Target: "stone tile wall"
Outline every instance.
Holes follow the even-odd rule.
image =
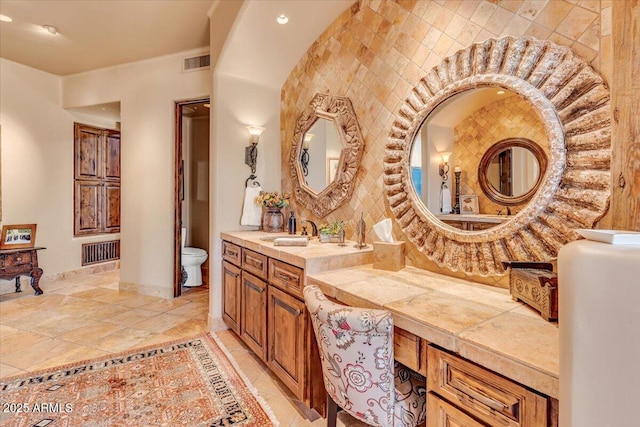
[[[393,119],[403,101],[421,78],[444,58],[473,43],[504,36],[530,36],[570,47],[604,75],[607,80],[611,73],[611,0],[361,0],[335,20],[311,46],[292,71],[281,91],[282,191],[291,191],[289,151],[297,118],[317,92],[350,97],[357,115],[365,142],[365,150],[352,199],[323,219],[316,218],[302,206],[292,203],[300,219],[309,218],[321,223],[341,219],[347,222],[347,237],[353,239],[357,220],[363,212],[368,231],[367,241],[377,240],[371,229],[372,225],[386,217],[392,217],[384,195],[382,178],[384,149]],[[460,277],[466,276],[436,266],[407,241],[408,259],[416,266]],[[506,277],[467,277],[499,286],[506,286]],[[394,237],[405,240],[398,226],[394,224]]]

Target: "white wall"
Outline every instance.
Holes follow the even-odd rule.
[[[78,107],[117,101],[121,101],[122,174],[121,225],[121,288],[136,290],[147,294],[171,297],[173,292],[174,160],[175,102],[210,96],[210,70],[182,73],[182,59],[187,56],[202,53],[202,49],[65,77],[63,81],[63,97],[64,107]]]
[[[214,92],[212,100],[211,151],[211,216],[210,272],[210,321],[221,317],[221,245],[220,232],[256,228],[240,226],[240,220],[246,179],[250,174],[250,168],[244,164],[244,150],[249,144],[249,133],[245,126],[254,125],[266,128],[259,140],[256,174],[264,191],[280,191],[281,184],[280,133],[280,92],[273,89],[261,86],[229,76],[214,74]]]
[[[112,239],[118,235],[73,238],[73,123],[77,118],[63,109],[60,104],[62,78],[0,58],[0,119],[2,146],[2,224],[37,223],[36,245],[48,248],[39,252],[39,265],[43,268],[45,276],[81,268],[81,243]]]

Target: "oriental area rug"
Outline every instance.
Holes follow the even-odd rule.
[[[45,370],[2,379],[0,385],[0,425],[22,427],[117,427],[203,426],[256,427],[276,426],[277,422],[268,407],[251,387],[221,344],[210,335],[206,335],[180,340]]]

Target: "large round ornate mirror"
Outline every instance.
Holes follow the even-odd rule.
[[[440,220],[455,227],[465,229],[491,228],[507,220],[506,216],[524,208],[539,186],[546,169],[549,146],[544,126],[538,114],[531,104],[513,92],[499,86],[487,86],[467,90],[451,96],[434,108],[427,116],[415,135],[411,151],[411,181],[414,191],[427,210]],[[448,215],[456,205],[455,191],[459,187],[459,194],[477,197],[478,211],[471,221],[460,221],[458,217]],[[488,187],[496,171],[502,173],[497,179],[497,191]],[[513,146],[496,143],[497,140],[513,141]],[[442,158],[443,152],[448,156],[446,167]],[[456,169],[459,173],[457,183],[454,179]],[[505,218],[495,218],[496,214],[504,214]],[[505,184],[500,188],[499,182],[501,178]],[[493,150],[500,148],[501,155]],[[525,141],[530,141],[528,150]]]
[[[294,198],[321,219],[350,199],[354,189],[355,179],[363,153],[364,142],[350,98],[334,96],[327,94],[316,94],[297,120],[289,157],[289,163],[292,176]]]
[[[487,150],[480,161],[478,172],[479,184],[485,196],[500,205],[511,206],[527,202],[531,199],[539,187],[546,170],[547,160],[545,151],[535,142],[526,138],[506,138],[496,143]]]
[[[610,160],[611,152],[609,91],[601,76],[567,47],[526,37],[518,38],[506,37],[498,40],[490,39],[470,46],[445,59],[418,82],[396,114],[386,147],[384,181],[389,207],[407,239],[428,258],[440,266],[472,275],[495,275],[504,273],[503,261],[545,261],[554,259],[562,245],[579,238],[576,228],[590,228],[606,213],[610,192]],[[542,173],[540,186],[527,204],[507,220],[487,230],[471,231],[457,229],[440,221],[426,206],[412,184],[411,156],[413,144],[426,118],[441,104],[457,94],[473,89],[498,87],[512,92],[531,107],[542,124],[548,147],[546,172]],[[460,166],[460,173],[463,177],[466,173]]]

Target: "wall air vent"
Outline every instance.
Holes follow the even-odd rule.
[[[82,266],[116,260],[120,259],[120,240],[112,240],[114,241],[98,242],[94,243],[82,244]]]
[[[192,57],[184,58],[183,65],[183,72],[199,70],[205,69],[209,68],[210,64],[210,55],[202,55],[200,56],[196,56]]]

